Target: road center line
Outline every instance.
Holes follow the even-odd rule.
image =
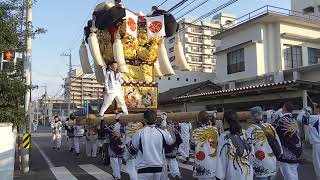
[[[39,151],[45,160],[49,167],[49,168],[53,168],[54,166],[50,159],[49,158],[43,151],[35,141],[33,139],[33,142],[32,142]]]

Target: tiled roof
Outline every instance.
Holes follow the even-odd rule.
[[[186,95],[188,93],[205,86],[209,85],[213,86],[213,89],[219,90],[222,88],[220,87],[214,83],[208,80],[209,81],[206,81],[189,85],[175,88],[173,88],[165,92],[159,94],[159,103],[165,103],[173,101],[176,98],[180,96]]]
[[[243,91],[251,90],[255,90],[264,89],[270,87],[270,88],[275,87],[285,86],[299,84],[318,85],[320,88],[320,83],[318,82],[305,81],[297,80],[294,80],[290,81],[285,81],[276,83],[272,83],[257,85],[250,86],[232,89],[226,90],[214,91],[205,93],[197,94],[182,96],[173,99],[175,100],[179,100],[197,97],[209,96],[222,95],[228,94],[231,93],[240,93]]]

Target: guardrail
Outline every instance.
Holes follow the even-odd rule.
[[[273,13],[281,15],[290,16],[292,16],[306,20],[312,21],[316,21],[320,22],[320,16],[316,16],[311,14],[306,14],[302,12],[292,10],[274,6],[266,5],[247,14],[246,14],[223,26],[222,27],[223,31],[234,27],[249,21],[258,17],[264,15],[268,13]]]

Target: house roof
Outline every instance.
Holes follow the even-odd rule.
[[[293,88],[317,91],[320,92],[320,83],[318,82],[307,81],[299,80],[294,80],[292,81],[285,81],[277,83],[273,83],[257,85],[244,87],[240,88],[225,90],[215,91],[197,94],[179,96],[179,97],[174,98],[174,100],[179,101],[185,101],[194,99],[199,98],[218,97],[223,98],[225,97],[249,95],[251,92],[251,94],[255,94],[262,91],[266,92],[279,91],[283,91],[283,89]]]
[[[182,96],[186,96],[186,95],[194,93],[198,91],[200,91],[205,87],[210,87],[210,90],[213,91],[221,90],[221,87],[217,85],[209,80],[203,82],[197,83],[190,85],[174,88],[170,89],[167,91],[159,94],[159,104],[164,104],[168,103],[173,102],[175,98]],[[208,89],[207,92],[209,92]]]

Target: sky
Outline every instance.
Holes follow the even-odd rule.
[[[68,57],[59,56],[63,53],[68,52],[71,48],[73,68],[80,68],[79,53],[79,48],[82,38],[83,30],[93,11],[97,3],[105,2],[102,0],[37,0],[33,9],[33,26],[46,28],[48,33],[37,36],[33,41],[32,74],[32,83],[39,86],[39,89],[33,91],[33,101],[45,93],[43,86],[48,86],[48,95],[51,97],[59,97],[63,92],[62,86],[64,82],[63,79],[67,76],[68,68]],[[230,13],[239,17],[266,5],[270,5],[290,9],[290,0],[239,0],[239,1],[224,9],[220,12]],[[126,7],[135,12],[141,11],[147,14],[153,5],[158,5],[165,0],[121,0]],[[209,0],[206,4],[186,16],[189,17],[199,17],[229,0]],[[168,0],[160,8],[167,10],[181,0]],[[196,0],[196,2],[175,16],[178,17],[190,8],[204,0]]]

